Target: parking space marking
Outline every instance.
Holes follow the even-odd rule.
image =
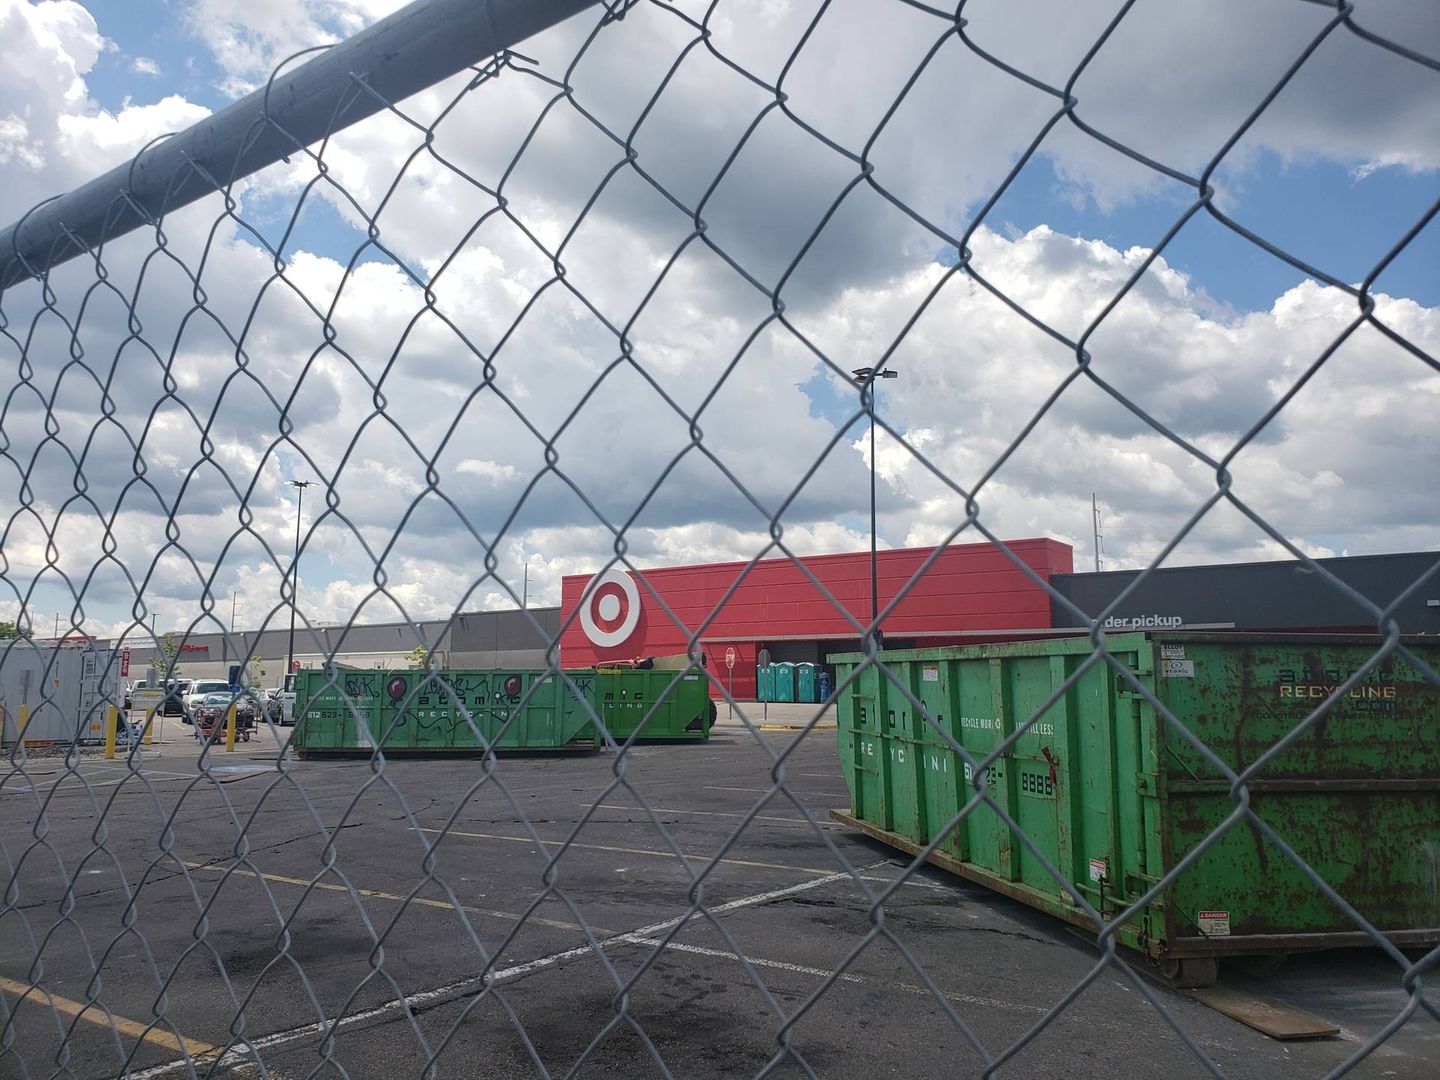
[[[512,922],[523,921],[558,929],[581,931],[582,927],[578,924],[545,918],[537,915],[526,916],[494,909],[485,909],[461,904],[459,910],[469,913]],[[346,886],[332,882],[318,882],[313,884],[310,880],[266,873],[241,868],[231,871],[236,876],[256,877],[269,882],[346,893],[350,891]],[[404,895],[377,890],[355,887],[355,894],[371,898],[410,904],[455,911],[455,906],[451,902],[419,897],[408,898]],[[227,867],[217,865],[185,862],[184,866],[193,870],[218,873],[226,873]],[[597,934],[608,934],[617,932],[591,925],[590,930]]]
[[[487,976],[473,976],[432,990],[419,992],[350,1015],[305,1025],[251,1040],[249,1045],[257,1052],[302,1039],[385,1018],[395,1011],[433,1005],[487,986],[494,986],[584,955],[593,955],[595,949],[588,944],[492,972]],[[706,910],[712,915],[719,915],[821,887],[850,877],[849,873],[834,873],[824,877],[730,901]],[[601,950],[619,944],[642,943],[677,926],[699,917],[698,913],[688,913],[599,941]],[[131,1074],[131,1080],[151,1080],[187,1069],[190,1063],[181,1059]],[[248,1059],[231,1050],[212,1065],[212,1071],[244,1063]],[[862,868],[862,873],[886,865],[883,861]]]
[[[942,991],[944,998],[957,1003],[977,1005],[1000,1010],[1026,1012],[1043,1015],[1050,1011],[1047,1007],[967,994]],[[927,997],[934,997],[929,989],[921,984],[884,981],[846,971],[839,974],[836,981],[864,985],[878,985],[885,990],[898,990]],[[781,970],[815,977],[822,980],[830,977],[832,970],[783,961],[748,956],[744,958],[751,966]],[[666,950],[724,959],[737,963],[740,959],[734,952],[671,941],[665,946]],[[662,943],[661,939],[638,942],[657,947]]]
[[[24,770],[9,775],[55,777],[36,784],[21,786],[5,785],[0,787],[0,795],[47,792],[67,782],[83,781],[83,785],[91,789],[115,786],[140,778],[157,782],[195,779],[200,773],[178,773],[144,768],[143,763],[139,770],[133,770],[123,765],[99,765],[83,764],[75,770],[48,770],[43,773]],[[97,779],[114,773],[124,774],[114,779]]]
[[[102,1028],[113,1028],[122,1034],[138,1040],[143,1040],[170,1050],[178,1050],[192,1059],[217,1054],[221,1048],[192,1038],[182,1038],[166,1028],[150,1027],[112,1012],[108,1013],[98,1004],[87,1005],[56,994],[36,991],[29,985],[0,975],[0,989],[19,998],[29,993],[28,1000],[38,1004],[47,1003],[59,1013],[75,1017]]]
[[[682,853],[687,863],[698,862],[702,867],[714,863],[785,871],[815,875],[831,875],[835,871],[793,865],[729,858],[718,858]],[[540,844],[553,847],[566,847],[671,859],[678,858],[674,852],[665,850],[643,849],[578,842],[542,840]],[[530,836],[520,837],[497,834],[467,832],[452,829],[443,831],[448,836],[495,840],[534,845],[535,841]],[[430,828],[419,828],[422,833],[440,834],[442,830]]]
[[[695,815],[734,818],[746,818],[750,815],[735,812],[671,809],[667,808],[651,807],[653,813],[660,814]],[[810,823],[803,818],[756,815],[752,820],[810,828]],[[610,804],[594,804],[596,809],[637,812],[641,808]],[[840,828],[844,827],[831,822],[816,822],[823,828]],[[581,806],[590,807],[592,803],[584,802]]]
[[[716,790],[766,794],[780,792],[778,787],[763,788],[747,787],[737,787],[714,785],[705,785],[705,790]],[[838,799],[846,800],[846,805],[849,806],[850,793],[814,792],[797,792],[791,791],[791,794],[815,798]],[[787,787],[787,791],[791,790]]]
[[[959,900],[964,899],[957,888],[916,878],[912,875],[900,883],[902,887],[912,887],[951,893]],[[872,883],[876,883],[889,886],[894,883],[894,879],[870,875],[861,875],[862,880]]]

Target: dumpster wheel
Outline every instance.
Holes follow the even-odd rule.
[[[1167,959],[1160,961],[1159,968],[1165,979],[1175,986],[1181,988],[1204,988],[1212,985],[1218,980],[1218,959],[1214,957],[1190,957],[1181,959]]]

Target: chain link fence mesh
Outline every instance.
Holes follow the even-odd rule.
[[[42,689],[31,723],[61,705],[47,688],[61,652],[36,643],[55,595],[66,599],[56,635],[93,633],[96,608],[130,610],[119,644],[155,645],[176,671],[176,642],[228,625],[221,582],[239,561],[266,566],[274,589],[261,626],[282,629],[294,610],[308,651],[336,658],[352,626],[389,617],[412,624],[408,529],[443,514],[459,535],[453,621],[478,596],[522,602],[507,544],[534,524],[535,493],[560,489],[589,512],[620,566],[635,569],[628,538],[677,476],[704,462],[763,520],[770,539],[750,559],[796,556],[785,515],[841,447],[873,425],[964,505],[944,540],[986,539],[1058,602],[1069,604],[986,523],[986,490],[1062,397],[1087,384],[1214,473],[1214,486],[1130,587],[1141,585],[1216,507],[1230,507],[1370,616],[1379,634],[1372,657],[1285,738],[1238,772],[1184,725],[1107,646],[1103,612],[1070,611],[1091,625],[1092,655],[986,758],[965,750],[876,655],[871,626],[795,563],[869,649],[853,680],[875,667],[976,777],[970,799],[919,857],[859,865],[793,787],[796,755],[830,737],[817,711],[791,738],[766,738],[751,707],[729,700],[753,749],[750,801],[712,851],[685,851],[634,743],[605,736],[604,779],[574,822],[537,818],[528,784],[564,770],[488,753],[443,785],[398,772],[382,745],[337,788],[295,762],[293,730],[274,730],[281,752],[241,785],[214,726],[193,763],[156,762],[131,738],[113,772],[98,773],[78,737],[52,757],[12,744],[3,771],[1,1060],[6,1075],[481,1075],[460,1034],[481,1015],[498,1019],[521,1054],[494,1074],[686,1074],[637,995],[665,980],[661,967],[701,924],[756,994],[751,1020],[771,1041],[758,1075],[846,1071],[804,1035],[807,1016],[864,975],[863,959],[887,949],[907,970],[905,995],[942,1015],[961,1071],[1031,1076],[1096,1067],[1039,1055],[1047,1033],[1105,976],[1129,988],[1130,1007],[1160,1020],[1195,1072],[1225,1075],[1226,1049],[1193,1034],[1114,932],[1231,829],[1251,826],[1297,864],[1296,851],[1251,808],[1248,784],[1376,666],[1401,657],[1438,686],[1440,677],[1402,640],[1394,609],[1438,578],[1435,569],[1386,606],[1345,585],[1235,490],[1231,468],[1350,337],[1368,326],[1396,344],[1429,379],[1440,365],[1377,307],[1371,284],[1434,219],[1438,201],[1387,249],[1358,286],[1344,282],[1228,214],[1211,178],[1318,50],[1340,35],[1440,79],[1440,62],[1368,29],[1348,3],[1336,4],[1194,175],[1089,123],[1077,85],[1135,14],[1125,2],[1063,82],[1045,79],[986,49],[965,10],[895,2],[893,15],[929,22],[933,45],[889,94],[870,130],[822,122],[786,89],[796,65],[821,63],[837,5],[823,2],[777,65],[757,64],[764,25],[733,26],[726,4],[615,3],[586,10],[548,43],[568,64],[531,59],[517,38],[405,100],[386,98],[360,68],[334,65],[331,109],[318,136],[296,137],[268,96],[306,55],[281,66],[246,137],[155,180],[152,146],[130,163],[166,202],[118,192],[85,222],[39,207],[10,233],[0,313],[7,367],[0,447],[7,496],[0,581],[20,627],[0,663],[38,662]],[[1126,912],[1104,915],[1075,891],[1095,930],[1092,963],[1063,995],[1026,1002],[1019,1027],[998,1028],[891,912],[928,857],[976,807],[986,806],[1063,889],[1070,885],[992,791],[985,771],[1095,666],[1108,666],[1232,785],[1233,813]],[[861,382],[829,441],[783,490],[757,491],[710,417],[718,397],[764,377],[745,361],[757,340],[779,337],[849,385],[855,364],[882,368],[953,279],[971,283],[1075,360],[981,475],[962,484],[877,405],[874,381]],[[1218,450],[1165,424],[1091,348],[1098,331],[1197,217],[1354,300],[1353,315],[1237,441]],[[1040,319],[977,254],[977,234],[1048,139],[1065,128],[1182,188],[1188,196],[1123,285],[1075,334]],[[1049,102],[1032,138],[962,229],[914,204],[875,157],[889,125],[935,68],[966,63],[1025,85]],[[849,356],[814,340],[786,310],[809,258],[861,192],[880,197],[939,250],[944,268],[882,355]],[[619,802],[638,814],[649,841],[683,873],[683,899],[638,928],[602,927],[569,872],[591,826]],[[755,960],[726,917],[734,911],[838,882],[861,904],[865,923],[799,994],[772,990],[784,962]],[[822,151],[841,181],[803,224],[765,244],[732,244],[724,229],[726,185],[759,141],[783,137]],[[314,476],[312,514],[295,550],[359,555],[371,574],[333,640],[300,599],[278,473]],[[704,326],[718,295],[674,285],[701,258],[758,316],[727,331],[740,347],[703,371],[640,344],[657,309]],[[1397,949],[1312,868],[1309,880],[1388,956],[1404,1005],[1327,1065],[1337,1076],[1365,1063],[1404,1023],[1440,1020],[1425,978],[1438,954]],[[804,884],[718,901],[715,883],[757,829],[782,809],[819,866]],[[735,131],[712,115],[714,161],[675,161],[645,134],[700,59],[717,98],[751,103]],[[476,508],[453,465],[457,446],[484,452],[490,436],[526,442],[529,464],[519,501]],[[563,408],[537,404],[517,373],[534,357],[536,323],[566,323],[571,387]],[[529,863],[495,864],[456,852],[467,814],[482,805],[537,853]],[[377,806],[414,846],[407,880],[372,889],[374,859],[347,831],[373,829]],[[605,423],[654,427],[654,479],[604,476]],[[524,991],[537,976],[583,962],[595,1008],[555,1018]],[[387,277],[394,340],[365,340],[347,330],[364,276]],[[599,208],[619,198],[674,239],[666,259],[646,259]],[[178,578],[193,583],[198,602],[166,646],[149,600]],[[633,64],[654,76],[643,99],[594,101],[576,87]],[[420,260],[390,240],[399,205],[447,230]],[[364,962],[342,985],[310,974],[339,925]],[[646,604],[689,636],[691,667],[725,700],[728,686],[699,662],[708,623],[688,625],[652,590]],[[366,506],[376,456],[412,476],[407,503]],[[446,911],[445,967],[421,970],[416,912]],[[211,1026],[203,1044],[176,1019],[198,969]],[[502,912],[485,905],[486,875],[518,876],[526,901]],[[277,874],[265,853],[298,842],[311,851],[304,873]],[[436,390],[425,364],[466,372],[468,397]],[[513,263],[468,264],[472,244],[498,235]],[[251,146],[269,142],[286,157],[250,176],[240,170]],[[384,1063],[346,1038],[388,1021]],[[940,556],[943,544],[878,613],[881,624]],[[583,699],[550,634],[549,674]],[[538,948],[531,934],[546,928],[573,934],[565,948]],[[406,350],[421,333],[444,338],[420,365]],[[303,351],[275,330],[282,315],[307,328]],[[563,1054],[548,1040],[558,1021],[580,1041]],[[232,635],[227,652],[249,667],[255,643]],[[604,401],[618,384],[632,403],[622,415]],[[306,250],[329,251],[339,272],[318,265]],[[283,1016],[268,1006],[278,984],[288,996]],[[119,701],[91,701],[85,725]],[[639,854],[606,854],[617,874]],[[823,254],[864,263],[864,248]],[[447,683],[429,687],[464,711]],[[479,300],[505,318],[477,319]],[[606,1057],[618,1039],[635,1054]]]

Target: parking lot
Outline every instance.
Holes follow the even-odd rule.
[[[182,1039],[200,1075],[343,1075],[358,1078],[418,1075],[432,1058],[440,1075],[714,1076],[755,1073],[774,1060],[776,1076],[974,1075],[985,1067],[967,1032],[995,1056],[1034,1027],[1094,967],[1095,949],[1055,920],[938,871],[920,870],[885,902],[883,924],[905,950],[879,936],[852,955],[875,926],[871,897],[897,880],[903,857],[828,820],[827,809],[849,805],[831,731],[749,730],[723,718],[708,746],[639,746],[625,755],[504,757],[489,778],[478,760],[337,761],[280,763],[270,733],[228,755],[211,750],[202,776],[197,745],[175,724],[134,764],[86,759],[83,785],[60,760],[34,760],[0,787],[0,837],[21,885],[0,922],[0,968],[14,1042],[0,1075],[45,1076],[62,1066],[78,1077],[188,1075]],[[1002,1076],[1207,1076],[1170,1023],[1180,1026],[1229,1076],[1325,1075],[1405,1007],[1394,967],[1375,951],[1299,956],[1263,985],[1228,972],[1226,980],[1336,1022],[1338,1038],[1276,1042],[1147,977],[1169,1021],[1118,970],[1105,971],[999,1071]],[[1420,1011],[1352,1075],[1430,1078],[1440,1060],[1440,1026]],[[787,749],[784,795],[771,795],[773,754]],[[38,950],[51,1000],[26,991]],[[55,1059],[64,1029],[73,1028],[69,1061]]]

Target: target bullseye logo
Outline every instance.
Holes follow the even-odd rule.
[[[636,583],[626,571],[618,567],[613,567],[591,579],[582,594],[580,617],[582,629],[591,643],[602,648],[618,646],[627,640],[636,630],[641,610],[640,599]]]

